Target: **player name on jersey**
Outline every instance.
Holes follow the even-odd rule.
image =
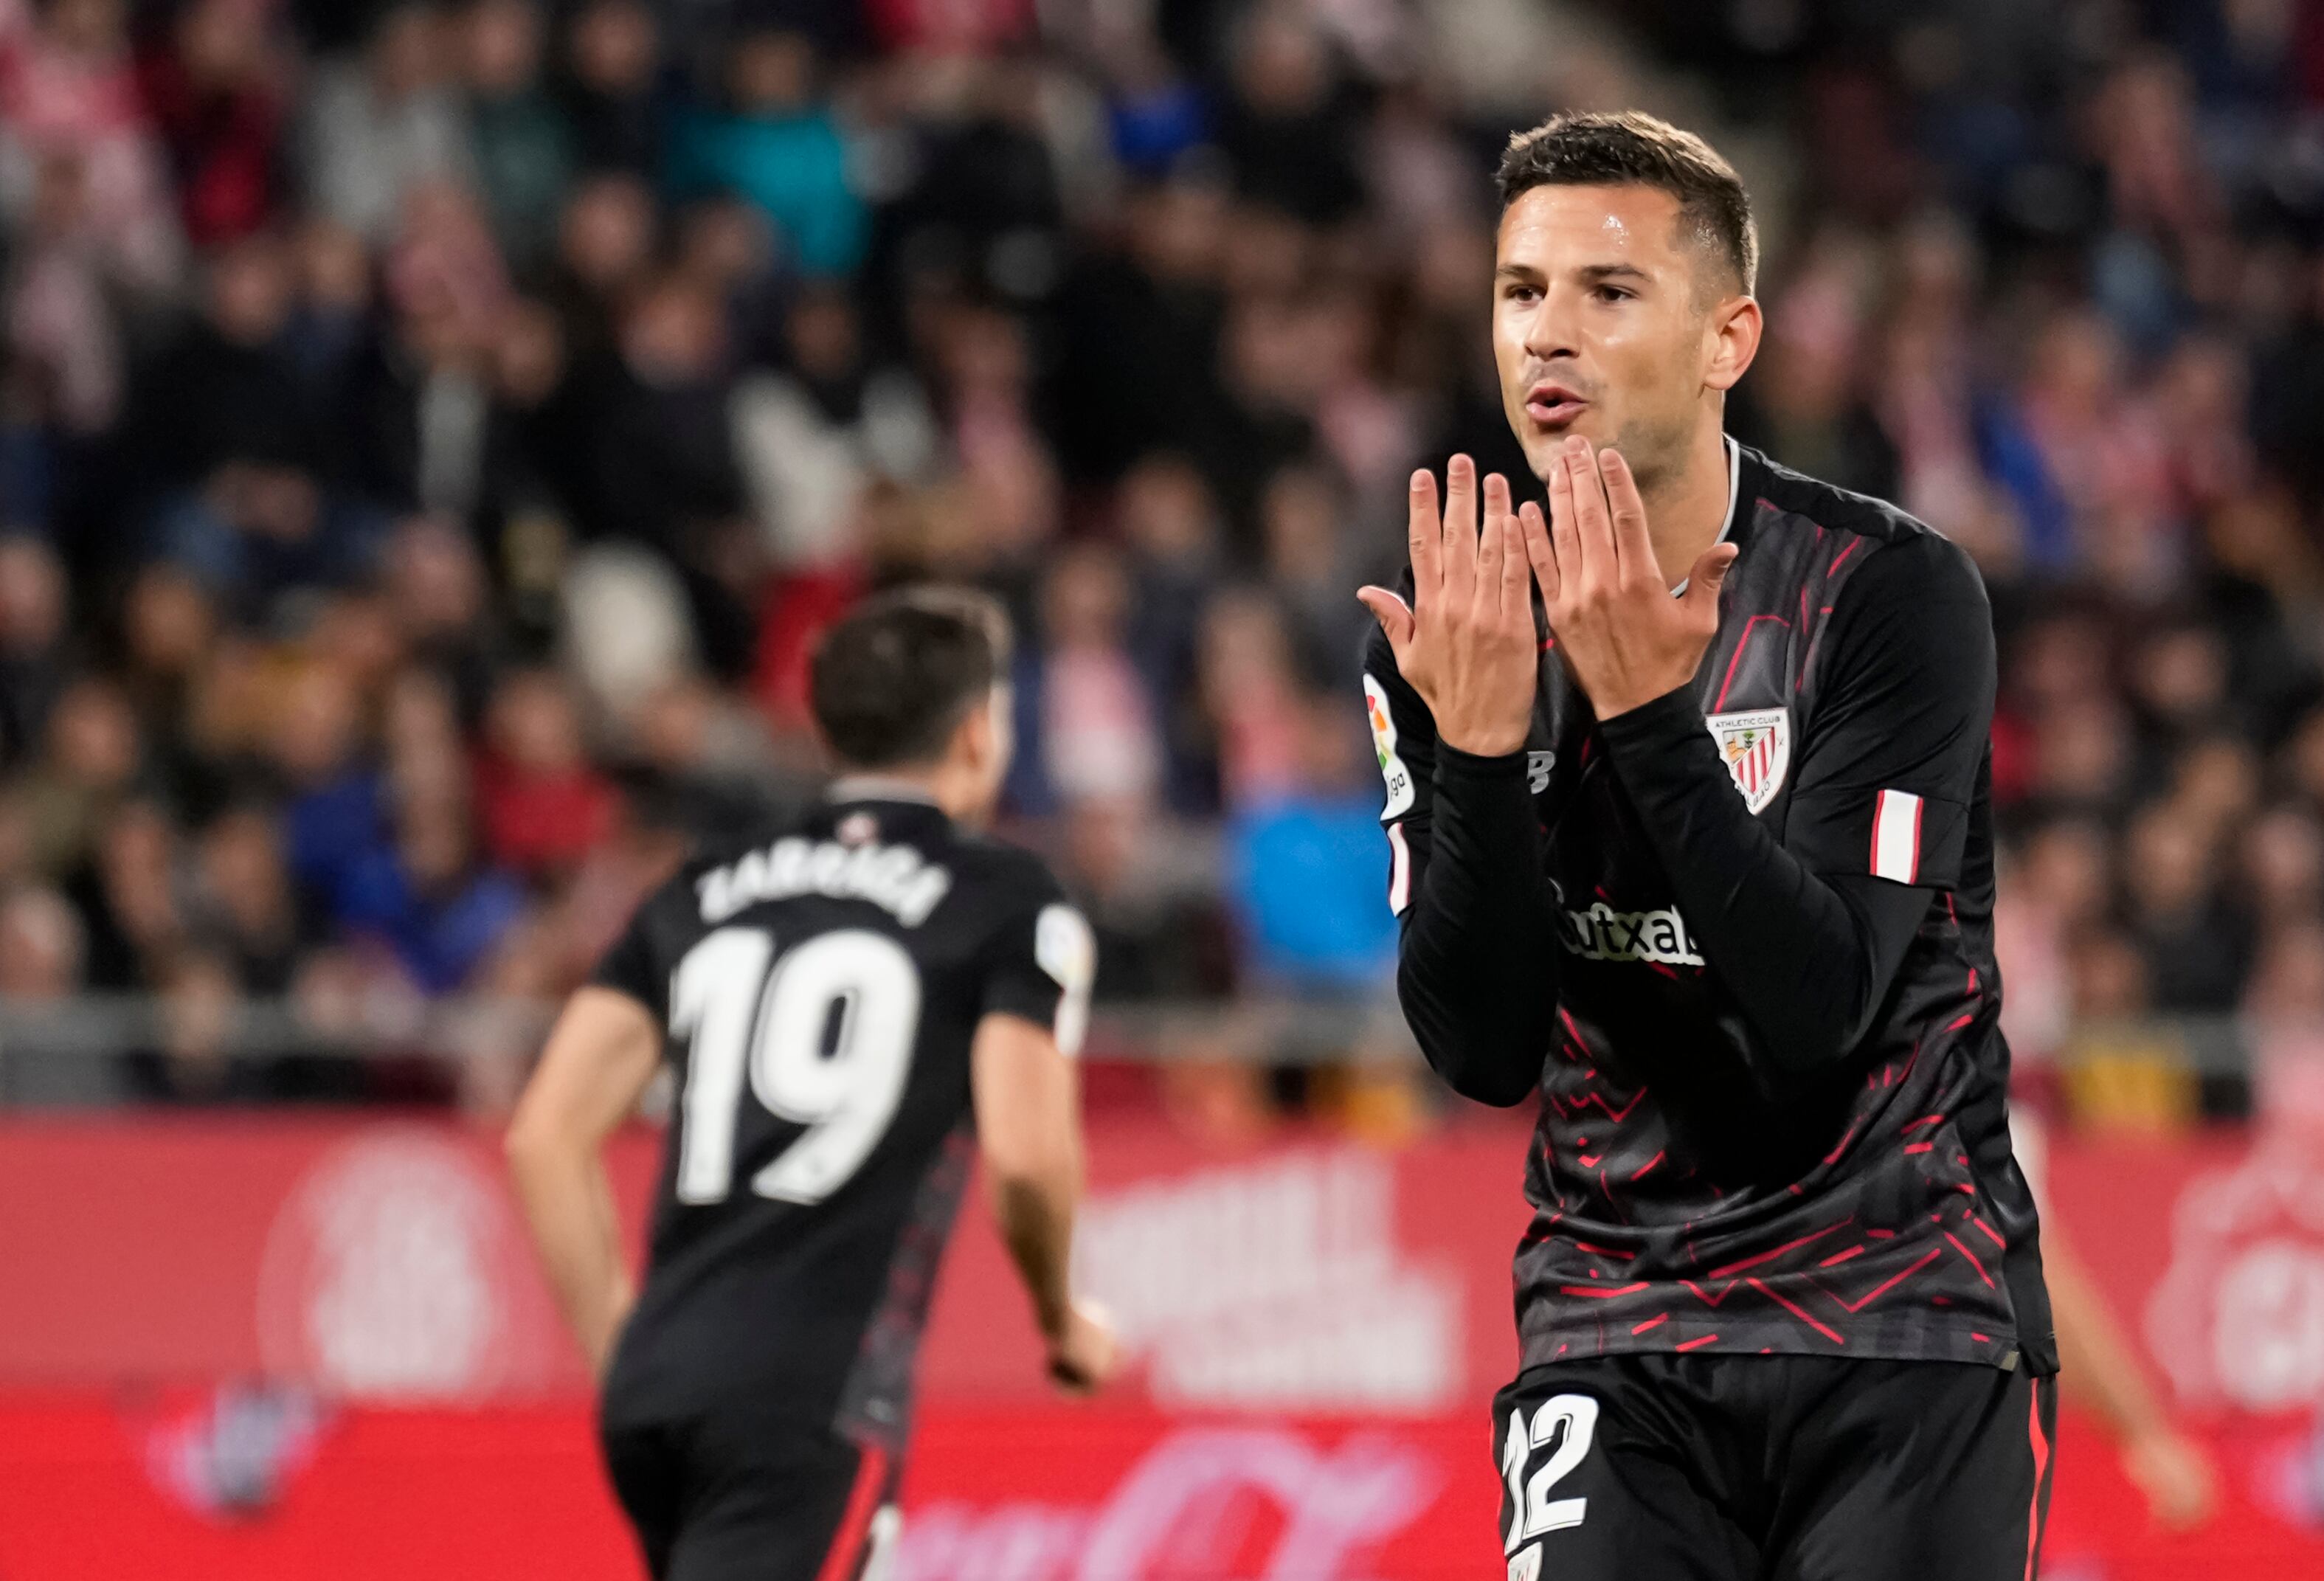
[[[927,863],[918,850],[907,846],[885,846],[874,841],[853,845],[789,837],[704,874],[696,881],[702,920],[718,924],[753,904],[813,894],[834,899],[861,899],[880,906],[908,927],[919,927],[951,889],[952,876],[945,867]]]

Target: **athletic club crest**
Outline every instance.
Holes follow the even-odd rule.
[[[1767,808],[1783,784],[1788,766],[1790,735],[1787,708],[1772,709],[1710,716],[1706,723],[1732,779],[1748,810],[1755,815]]]

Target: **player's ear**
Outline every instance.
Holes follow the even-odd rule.
[[[993,754],[999,774],[1005,777],[1014,754],[1015,745],[1013,687],[1006,681],[997,681],[992,689],[988,712]]]
[[[954,733],[953,755],[994,781],[1005,777],[1013,748],[1013,707],[1011,689],[1006,682],[996,683],[980,705],[966,711]]]
[[[1722,393],[1734,387],[1756,358],[1763,330],[1763,317],[1758,303],[1751,296],[1738,294],[1725,297],[1706,314],[1704,325],[1705,384]]]

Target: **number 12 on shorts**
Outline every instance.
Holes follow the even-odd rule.
[[[1522,1410],[1512,1410],[1506,1428],[1500,1464],[1509,1496],[1511,1512],[1504,1552],[1511,1557],[1509,1581],[1531,1581],[1541,1565],[1538,1549],[1518,1554],[1520,1546],[1543,1534],[1582,1524],[1587,1510],[1586,1497],[1552,1498],[1554,1487],[1581,1464],[1591,1449],[1600,1409],[1597,1399],[1582,1394],[1562,1394],[1550,1398],[1534,1411],[1529,1423]],[[1526,1466],[1536,1451],[1551,1450],[1545,1460],[1527,1477]]]

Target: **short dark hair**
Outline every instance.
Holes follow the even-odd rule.
[[[1640,111],[1558,115],[1531,129],[1512,135],[1496,176],[1504,210],[1524,192],[1542,185],[1643,185],[1671,194],[1680,204],[1681,223],[1694,228],[1702,243],[1726,261],[1744,293],[1755,291],[1759,246],[1748,192],[1733,167],[1698,135]]]
[[[848,767],[873,770],[926,763],[940,756],[957,725],[1006,673],[1011,646],[1008,618],[997,601],[980,591],[923,584],[877,595],[862,603],[823,633],[810,659],[810,699],[814,717],[838,758]]]

